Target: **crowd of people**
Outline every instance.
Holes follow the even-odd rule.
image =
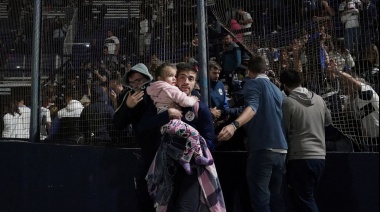
[[[90,44],[91,58],[83,62],[80,69],[67,69],[58,85],[48,85],[44,87],[40,117],[40,138],[45,142],[80,144],[93,144],[118,142],[123,139],[122,132],[133,130],[135,142],[142,149],[134,179],[139,211],[226,211],[233,206],[225,204],[223,194],[212,155],[213,150],[243,150],[248,152],[246,174],[251,208],[256,211],[284,211],[283,193],[283,177],[287,177],[295,209],[317,211],[318,207],[314,195],[325,166],[326,146],[325,126],[334,125],[333,115],[338,112],[351,121],[357,131],[355,136],[365,139],[357,149],[364,151],[378,151],[379,137],[378,54],[377,48],[373,41],[376,19],[370,1],[344,1],[339,8],[341,19],[345,27],[344,43],[338,48],[329,21],[335,13],[327,1],[322,0],[311,13],[315,24],[310,31],[306,30],[285,47],[255,47],[249,51],[243,47],[254,37],[254,21],[251,15],[242,8],[237,8],[236,16],[230,19],[232,34],[215,31],[221,37],[222,43],[215,43],[212,50],[216,51],[206,70],[200,70],[196,53],[198,37],[192,37],[190,50],[184,54],[183,60],[175,64],[160,59],[159,54],[150,54],[150,61],[143,63],[122,62],[121,50],[125,45],[108,29],[102,50]],[[24,97],[17,97],[10,101],[4,112],[2,137],[28,139],[31,111],[25,105]],[[142,19],[140,32],[138,54],[147,55],[147,30],[151,27],[147,18],[141,14]],[[337,108],[332,107],[322,97],[331,90],[345,97],[344,103]],[[208,71],[209,88],[199,88],[197,81],[197,73]],[[209,89],[210,103],[201,102],[200,89]],[[208,27],[216,29],[215,22]]]

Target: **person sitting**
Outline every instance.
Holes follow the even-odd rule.
[[[91,99],[92,101],[90,105],[84,108],[80,116],[80,121],[81,133],[83,131],[86,142],[111,142],[111,138],[109,134],[109,129],[112,124],[112,120],[114,113],[113,108],[109,105],[107,105],[107,95],[101,86],[95,84],[92,89],[92,94]]]
[[[78,95],[75,90],[70,89],[64,93],[66,107],[58,111],[57,116],[53,121],[51,128],[52,128],[51,133],[48,138],[50,141],[54,141],[66,143],[74,143],[78,144],[84,142],[84,138],[83,134],[80,130],[79,123],[80,115],[84,107],[77,99]]]

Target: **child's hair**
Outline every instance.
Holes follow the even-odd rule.
[[[163,77],[163,76],[164,72],[163,74],[165,68],[170,67],[174,68],[175,70],[176,68],[173,64],[167,63],[166,62],[162,64],[155,69],[155,78],[158,79],[158,77]]]

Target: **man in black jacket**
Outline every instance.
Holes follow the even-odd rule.
[[[145,178],[151,163],[152,162],[159,144],[160,140],[151,138],[160,138],[160,130],[156,128],[145,131],[142,133],[136,129],[141,120],[142,115],[144,114],[148,107],[152,102],[149,96],[145,91],[146,88],[153,79],[149,72],[147,67],[144,64],[140,63],[131,68],[131,70],[123,77],[122,81],[126,88],[123,93],[119,95],[118,102],[119,107],[116,110],[113,118],[113,122],[116,129],[122,130],[131,124],[135,132],[135,140],[141,149],[141,153],[135,174],[135,186],[137,198],[138,210],[142,212],[154,212],[153,202],[149,195]],[[177,110],[172,108],[164,112],[168,115],[177,112],[179,117],[181,113]]]

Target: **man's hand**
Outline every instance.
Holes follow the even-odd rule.
[[[134,108],[139,102],[143,100],[144,92],[145,91],[139,91],[135,93],[131,95],[131,94],[129,91],[127,99],[126,104],[129,108]]]
[[[219,119],[221,115],[221,110],[220,110],[215,107],[214,108],[210,108],[210,111],[212,115],[215,119]]]
[[[220,132],[218,135],[218,141],[225,141],[231,139],[231,138],[234,134],[236,130],[234,126],[232,124],[228,124],[230,125],[225,126]]]
[[[111,99],[114,103],[117,99],[117,95],[114,90],[111,90],[109,93],[110,100]]]
[[[182,112],[179,110],[175,108],[168,108],[168,112],[170,120],[171,119],[181,119],[182,117]]]

